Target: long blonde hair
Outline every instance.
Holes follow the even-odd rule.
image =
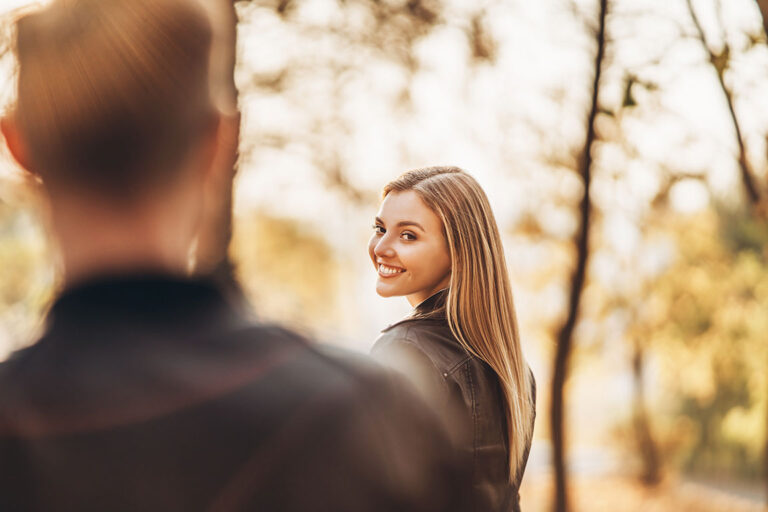
[[[383,194],[411,190],[417,193],[421,200],[438,215],[442,222],[450,253],[452,270],[446,304],[446,314],[451,331],[466,351],[489,365],[498,377],[504,395],[509,456],[509,478],[514,481],[521,465],[532,433],[533,409],[529,371],[522,353],[512,292],[499,231],[487,197],[477,181],[461,169],[454,167],[431,167],[408,171],[385,186]]]
[[[209,59],[212,40],[212,29],[206,13],[194,0],[54,0],[50,6],[17,19],[15,51],[18,59],[17,103],[13,115],[25,144],[31,166],[51,186],[74,186],[108,193],[114,199],[122,199],[164,182],[172,183],[176,171],[202,131],[214,124],[214,107],[209,91]]]

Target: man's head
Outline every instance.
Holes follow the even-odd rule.
[[[206,194],[206,182],[219,154],[221,116],[210,93],[210,58],[213,35],[209,16],[197,0],[55,0],[46,8],[17,20],[15,52],[18,58],[18,87],[16,104],[2,121],[2,130],[11,153],[22,166],[42,179],[52,209],[54,230],[65,257],[83,266],[98,266],[96,259],[126,259],[122,267],[129,266],[132,251],[137,259],[152,260],[152,254],[163,254],[163,259],[184,260],[200,220],[201,203]],[[149,260],[137,264],[153,266]]]
[[[208,67],[212,33],[206,14],[191,0],[58,0],[46,9],[24,17],[17,22],[18,92],[16,107],[4,124],[10,147],[21,164],[42,178],[50,194],[73,192],[121,203],[134,201],[151,190],[165,187],[175,179],[191,151],[214,126],[216,118],[208,89]]]

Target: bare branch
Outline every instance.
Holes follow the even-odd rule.
[[[724,75],[730,61],[730,48],[724,40],[722,52],[716,53],[711,49],[691,0],[686,0],[689,11],[700,41],[708,56],[709,61],[715,70],[719,85],[727,104],[738,147],[738,164],[741,172],[742,180],[750,204],[754,206],[760,205],[761,195],[755,182],[748,158],[740,123],[735,111],[733,93],[724,81]]]
[[[578,6],[574,0],[567,0],[567,10],[570,11],[574,18],[581,22],[584,27],[586,31],[592,35],[597,36],[599,29],[595,22],[579,10]]]
[[[476,14],[472,17],[470,27],[465,31],[469,42],[473,61],[478,62],[494,62],[498,51],[498,44],[494,39],[487,26],[485,20],[485,13],[481,12]]]

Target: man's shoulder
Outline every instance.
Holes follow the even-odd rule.
[[[284,383],[281,394],[286,400],[291,395],[299,396],[321,393],[334,398],[337,403],[345,402],[350,405],[371,400],[384,406],[393,400],[399,401],[402,397],[399,377],[369,356],[324,343],[320,343],[290,329],[276,324],[253,324],[230,332],[222,333],[214,343],[231,354],[223,357],[232,367],[263,368],[262,374],[268,374],[272,382]],[[254,381],[255,386],[248,386],[260,394],[258,381]]]
[[[250,326],[237,333],[227,335],[230,343],[235,342],[241,344],[270,344],[273,351],[286,350],[294,356],[285,359],[283,363],[293,366],[311,368],[317,371],[317,378],[326,379],[323,374],[336,376],[357,388],[361,385],[378,383],[392,379],[392,374],[369,356],[326,343],[320,343],[287,328],[277,325],[264,324]]]
[[[66,422],[79,430],[81,423],[93,426],[90,416],[102,418],[100,425],[106,427],[152,418],[169,417],[177,410],[199,407],[216,402],[231,410],[258,410],[267,415],[279,416],[282,411],[298,405],[311,396],[329,396],[339,407],[346,408],[369,400],[387,407],[394,397],[392,375],[369,358],[340,349],[321,346],[294,332],[278,325],[252,324],[205,335],[199,338],[137,340],[133,345],[124,340],[117,343],[109,339],[74,343],[46,335],[37,343],[13,354],[0,365],[0,418],[52,418],[46,424]],[[73,410],[88,411],[72,418]]]
[[[402,378],[363,355],[325,345],[319,345],[292,331],[275,325],[252,325],[204,337],[204,341],[168,342],[150,352],[149,346],[137,354],[129,350],[105,359],[102,355],[115,347],[94,348],[74,356],[82,365],[67,359],[62,366],[61,351],[54,350],[55,340],[46,339],[0,366],[10,387],[16,389],[14,400],[0,400],[0,438],[28,438],[74,431],[85,448],[76,457],[85,456],[97,442],[123,442],[125,436],[138,435],[143,441],[133,456],[143,460],[158,452],[180,450],[185,438],[179,434],[198,431],[211,442],[184,446],[209,462],[209,468],[230,471],[230,454],[244,452],[251,453],[249,467],[271,468],[267,476],[287,483],[268,492],[252,493],[263,481],[247,473],[240,475],[246,487],[232,486],[232,499],[261,503],[280,503],[290,510],[312,509],[312,500],[321,495],[338,510],[406,510],[411,511],[464,510],[454,504],[466,480],[437,419]],[[48,370],[53,374],[36,383],[29,374],[44,375]],[[351,482],[356,492],[345,492]]]
[[[2,383],[8,383],[12,384],[21,379],[28,373],[26,369],[32,364],[35,359],[35,354],[39,351],[38,342],[12,352],[5,361],[0,361],[0,394],[11,390],[14,386],[5,385]]]
[[[266,357],[275,352],[285,352],[294,357],[287,357],[284,362],[294,359],[314,360],[322,364],[327,371],[362,377],[380,374],[381,369],[367,356],[325,344],[315,342],[305,336],[278,324],[260,323],[244,323],[200,336],[181,337],[167,343],[168,336],[151,336],[149,340],[134,339],[132,354],[142,354],[140,345],[146,345],[143,355],[149,358],[154,354],[165,354],[170,351],[175,351],[182,355],[186,352],[191,359],[203,351],[211,355],[229,356],[240,361],[244,359]],[[108,336],[102,339],[73,344],[68,340],[61,340],[57,333],[48,333],[27,347],[12,352],[5,361],[0,361],[0,379],[18,377],[57,357],[72,359],[91,357],[94,352],[105,353],[120,353],[121,349]]]

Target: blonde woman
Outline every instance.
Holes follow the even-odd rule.
[[[520,511],[518,491],[529,453],[535,416],[535,382],[522,354],[512,294],[499,231],[486,196],[480,186],[469,174],[456,167],[433,167],[406,172],[383,188],[383,199],[369,244],[369,254],[378,274],[376,290],[382,297],[405,296],[414,309],[409,317],[386,328],[373,347],[373,356],[407,375],[442,418],[457,448],[471,465],[474,511]]]

